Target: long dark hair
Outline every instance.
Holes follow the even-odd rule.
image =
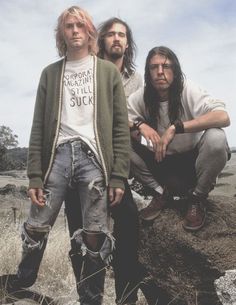
[[[104,40],[105,36],[114,23],[118,23],[123,25],[126,29],[128,47],[125,52],[122,70],[126,69],[129,75],[131,75],[135,70],[135,65],[134,61],[136,53],[137,48],[135,42],[134,43],[132,32],[130,28],[127,23],[120,19],[116,17],[113,17],[101,24],[98,28],[98,34],[99,32],[98,39],[98,46],[99,48],[98,55],[100,58],[104,58],[105,47]]]
[[[168,104],[168,113],[171,124],[172,123],[179,118],[182,112],[182,107],[181,98],[183,87],[184,77],[184,73],[182,72],[180,64],[178,59],[174,52],[168,48],[163,46],[158,46],[160,47],[155,47],[149,51],[148,55],[146,59],[144,80],[145,78],[144,96],[144,100],[146,108],[150,116],[151,121],[150,122],[152,126],[156,128],[156,124],[158,119],[159,119],[160,97],[157,91],[153,86],[151,80],[149,65],[151,58],[157,54],[163,56],[167,59],[171,60],[173,66],[172,67],[174,75],[174,79],[172,84],[171,84],[169,89]]]

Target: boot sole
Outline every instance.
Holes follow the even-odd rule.
[[[161,213],[161,211],[160,211],[154,215],[152,215],[148,217],[143,217],[141,214],[140,212],[140,218],[143,220],[147,221],[151,221],[157,218]]]
[[[185,230],[188,231],[194,232],[200,230],[204,225],[206,220],[206,216],[205,216],[202,223],[200,223],[202,224],[196,227],[192,227],[184,225],[184,222],[182,225]]]

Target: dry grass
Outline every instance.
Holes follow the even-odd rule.
[[[68,231],[63,215],[60,214],[49,236],[48,244],[46,248],[36,283],[31,288],[41,293],[50,296],[59,300],[61,304],[67,305],[80,304],[76,301],[78,297],[75,286],[75,281],[71,265],[69,260],[68,253],[70,246]],[[3,208],[1,202],[12,202],[16,203],[16,199],[14,196],[14,201],[12,194],[7,196],[0,196],[0,209],[1,215],[0,230],[1,234],[0,245],[0,274],[15,273],[21,258],[21,244],[20,231],[21,225],[26,213],[29,205],[27,200],[21,199],[17,202],[17,206],[21,208],[17,209],[16,225],[13,221],[13,212],[9,204]],[[115,300],[114,281],[112,271],[110,268],[107,272],[105,288],[104,305],[111,305],[115,304]],[[138,304],[142,305],[146,304],[142,295],[140,295]]]
[[[69,238],[68,233],[63,224],[63,219],[59,219],[49,236],[49,240],[44,255],[36,283],[32,287],[32,289],[60,300],[64,300],[65,304],[69,304],[72,300],[76,300],[77,296],[75,285],[75,280],[68,256],[69,244]],[[15,273],[21,258],[21,249],[20,226],[21,225],[12,223],[11,217],[7,217],[0,225],[1,236],[0,243],[0,274]],[[110,292],[110,298],[114,298],[114,291],[112,295]],[[106,304],[113,304],[113,300],[111,300]]]

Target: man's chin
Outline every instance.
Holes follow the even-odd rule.
[[[119,58],[123,57],[124,53],[122,52],[111,52],[109,55],[110,58],[116,60],[117,59],[121,59]]]
[[[163,85],[165,84],[155,84],[154,87],[157,91],[162,92],[168,91],[169,87],[169,85],[167,84]]]

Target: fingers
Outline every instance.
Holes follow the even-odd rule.
[[[38,189],[38,201],[39,203],[38,204],[42,206],[45,204],[45,198],[44,200],[43,190],[42,189]]]
[[[163,161],[163,159],[164,159],[166,155],[167,145],[164,143],[158,143],[160,144],[156,147],[155,156],[156,161],[159,162]]]
[[[43,190],[41,189],[36,188],[34,189],[32,188],[28,190],[28,194],[33,204],[39,205],[40,206],[44,206],[45,204],[45,200],[43,194]]]
[[[160,139],[160,137],[156,131],[157,130],[155,130],[148,125],[146,124],[142,124],[139,129],[142,135],[145,137],[147,141],[151,140],[153,144],[159,141]]]
[[[147,128],[146,129],[144,133],[143,131],[143,135],[147,143],[147,145],[151,150],[156,151],[160,141],[160,137],[158,133],[153,129],[149,127]]]
[[[110,207],[113,207],[117,205],[121,202],[124,192],[125,191],[120,188],[114,188],[110,187],[109,190],[108,194],[110,203]]]
[[[160,162],[165,158],[168,146],[172,141],[175,135],[175,132],[173,128],[169,127],[162,136],[155,147],[155,160],[156,158],[157,162]]]

